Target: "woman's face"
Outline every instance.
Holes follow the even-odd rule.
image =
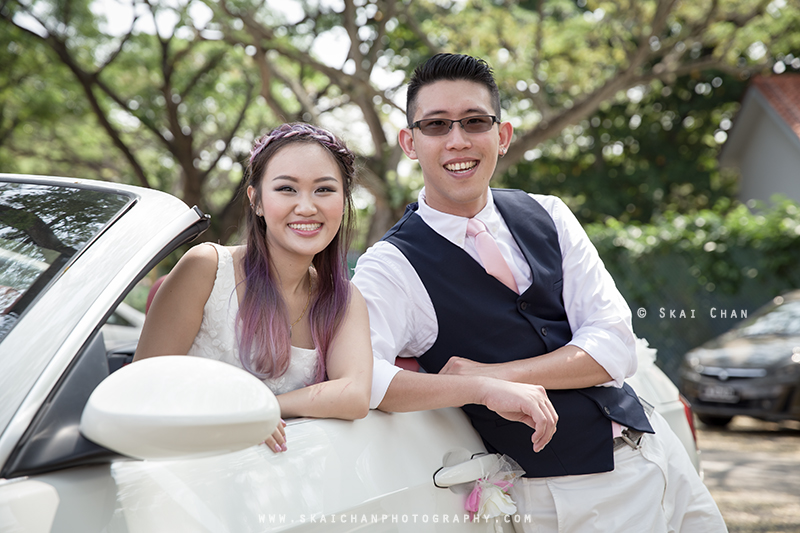
[[[317,143],[295,142],[285,146],[275,153],[269,161],[261,181],[261,191],[260,202],[256,201],[256,189],[248,187],[248,195],[252,204],[260,208],[267,226],[266,240],[271,254],[274,258],[284,255],[288,258],[295,256],[310,258],[324,249],[333,240],[342,222],[345,198],[343,179],[338,164],[330,153]]]

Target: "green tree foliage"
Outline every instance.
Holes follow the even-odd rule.
[[[87,174],[102,177],[103,155],[110,156],[112,151],[107,143],[104,150],[99,148],[107,138],[101,132],[97,132],[86,102],[69,71],[51,60],[47,50],[30,42],[25,31],[5,24],[0,34],[0,122],[0,167],[5,171],[64,175]]]
[[[234,142],[255,96],[255,82],[241,63],[247,58],[242,49],[202,37],[192,25],[187,5],[174,9],[149,3],[134,3],[135,13],[128,32],[118,36],[107,30],[104,18],[93,13],[87,0],[24,3],[9,2],[1,10],[4,27],[11,27],[17,36],[8,39],[24,68],[30,58],[41,58],[42,68],[33,79],[41,98],[49,98],[51,116],[38,116],[33,129],[6,146],[14,156],[28,156],[32,161],[24,160],[10,169],[24,171],[49,166],[48,173],[115,179],[167,190],[215,215],[211,238],[227,240],[241,217],[241,200],[235,195],[241,187],[242,168],[234,169],[233,161],[244,158],[251,141]],[[138,31],[138,22],[149,21],[155,32]],[[19,90],[6,101],[25,101],[26,93]],[[64,84],[60,91],[50,83]]]
[[[647,225],[636,222],[625,224],[613,218],[586,226],[587,231],[633,312],[634,331],[659,349],[659,363],[675,380],[682,355],[690,349],[729,329],[741,319],[743,310],[749,315],[772,298],[791,289],[800,288],[800,245],[800,206],[794,201],[777,198],[773,207],[759,206],[755,214],[742,204],[732,208],[730,200],[722,199],[712,208],[701,209],[690,215],[669,211]]]

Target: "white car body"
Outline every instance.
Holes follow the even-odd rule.
[[[203,230],[207,218],[166,193],[93,181],[0,175],[0,181],[78,188],[124,194],[131,202],[64,268],[0,341],[0,531],[7,532],[155,533],[159,532],[374,531],[486,531],[487,523],[471,521],[464,507],[465,494],[434,486],[433,478],[448,451],[461,448],[473,453],[485,453],[484,445],[461,410],[455,408],[392,415],[373,410],[363,421],[294,419],[286,427],[289,451],[278,455],[225,422],[248,414],[247,406],[202,397],[207,387],[193,387],[184,396],[167,394],[175,389],[154,384],[146,402],[128,402],[124,409],[143,409],[127,417],[140,425],[126,427],[117,407],[102,399],[97,400],[100,433],[112,422],[121,422],[114,449],[124,449],[126,440],[136,440],[143,446],[164,436],[157,428],[177,424],[170,414],[172,407],[193,419],[192,434],[177,432],[170,458],[109,452],[88,441],[78,433],[79,418],[97,398],[85,399],[109,371],[97,362],[111,356],[109,346],[98,333],[127,292],[168,252]],[[698,465],[696,450],[677,390],[649,359],[640,357],[640,372],[630,381],[639,394],[667,418]],[[238,386],[220,373],[212,383],[234,397]],[[198,382],[192,369],[176,377],[174,382]],[[193,442],[205,445],[202,455],[190,448]],[[509,521],[500,522],[504,531],[513,531]],[[215,445],[221,435],[228,444]],[[237,441],[235,452],[226,446]]]

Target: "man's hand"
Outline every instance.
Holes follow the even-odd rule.
[[[533,451],[538,452],[550,441],[556,430],[557,414],[543,386],[515,382],[484,376],[421,373],[402,370],[396,374],[378,408],[386,412],[405,412],[452,407],[462,407],[467,404],[481,404],[508,420],[521,422],[535,429],[532,437]]]
[[[482,376],[488,378],[489,386],[483,396],[482,404],[506,419],[525,423],[536,430],[532,438],[535,453],[540,451],[551,439],[556,430],[557,415],[543,386],[505,381],[506,377],[502,373],[503,364],[484,364],[453,355],[438,374],[466,376]]]
[[[533,451],[540,452],[551,439],[556,430],[558,416],[543,387],[536,385],[508,382],[489,378],[482,394],[482,404],[506,419],[525,423],[535,430],[532,437]]]

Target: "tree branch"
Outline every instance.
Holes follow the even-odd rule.
[[[220,213],[218,217],[219,222],[218,227],[218,234],[220,242],[224,244],[237,230],[243,215],[243,200],[247,184],[246,173],[243,172],[239,182],[236,187],[233,194]]]
[[[408,4],[402,3],[402,13],[406,23],[411,31],[412,31],[428,49],[431,55],[441,52],[440,48],[432,43],[428,38],[427,34],[423,31],[417,23],[416,19],[409,11],[411,3]]]
[[[342,24],[347,33],[350,40],[350,46],[348,52],[347,57],[354,60],[356,72],[362,70],[361,66],[363,58],[359,46],[360,41],[358,35],[358,29],[356,26],[356,12],[353,0],[344,0],[343,20]]]
[[[265,100],[267,104],[278,119],[284,121],[288,120],[291,115],[272,95],[272,68],[267,59],[265,51],[262,47],[257,46],[254,59],[259,70],[261,81],[261,89],[260,94]]]
[[[248,109],[252,101],[253,92],[254,86],[248,79],[247,84],[247,92],[245,101],[234,125],[232,126],[224,140],[224,148],[218,152],[218,154],[216,158],[206,171],[201,174],[201,180],[205,180],[209,174],[217,165],[226,152],[233,138],[244,120]]]
[[[102,71],[113,63],[121,53],[126,43],[129,41],[133,34],[133,29],[135,24],[138,19],[138,15],[134,13],[134,17],[130,29],[122,39],[119,44],[115,51],[107,58],[107,60],[98,67],[95,72],[95,76],[99,76]]]
[[[380,20],[376,19],[378,24],[378,29],[376,37],[370,50],[367,58],[371,65],[375,65],[377,61],[377,55],[381,48],[380,44],[385,36],[387,35],[386,27],[386,23],[396,15],[396,2],[391,0],[383,3],[383,8],[381,8],[379,3],[379,10],[376,14],[376,18],[380,14]]]
[[[216,68],[222,61],[226,55],[226,51],[221,51],[212,55],[205,63],[192,77],[186,84],[185,88],[183,90],[179,90],[179,94],[183,94],[184,97],[192,93],[192,91],[196,88],[201,77]]]
[[[59,59],[75,76],[85,95],[95,116],[114,144],[121,152],[130,165],[141,186],[149,188],[150,184],[146,174],[142,166],[108,119],[93,91],[93,86],[96,81],[95,76],[82,69],[70,54],[66,42],[55,36],[42,21],[20,4],[18,4],[26,14],[32,17],[47,31],[47,35],[43,37],[32,31],[16,24],[13,19],[7,16],[4,10],[2,16],[12,24],[35,39],[41,41],[53,51]]]

